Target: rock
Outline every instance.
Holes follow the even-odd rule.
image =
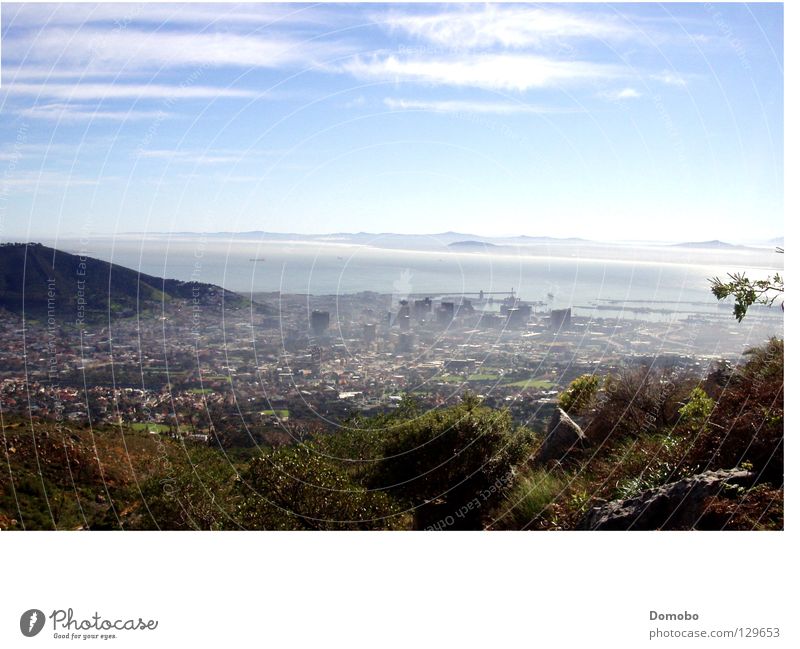
[[[613,501],[590,509],[576,528],[586,530],[669,530],[692,529],[704,513],[708,498],[725,493],[728,488],[749,488],[756,481],[756,474],[745,470],[733,469],[705,472],[653,489],[645,491],[633,498]]]
[[[575,449],[583,448],[586,443],[586,437],[580,426],[571,419],[563,409],[557,406],[549,423],[547,435],[535,459],[538,462],[542,463],[551,460],[560,460]]]

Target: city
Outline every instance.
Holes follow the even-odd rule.
[[[624,367],[661,367],[701,376],[722,362],[736,363],[743,351],[735,323],[726,311],[664,321],[574,316],[569,309],[552,309],[514,297],[513,290],[499,297],[482,294],[397,296],[369,293],[327,296],[252,294],[256,309],[238,305],[220,310],[189,300],[130,318],[115,318],[111,323],[53,326],[7,314],[0,321],[0,375],[3,412],[88,425],[110,425],[182,437],[200,443],[240,446],[292,442],[318,430],[334,431],[354,414],[371,415],[396,408],[407,394],[427,409],[450,406],[466,392],[476,393],[488,406],[509,409],[515,421],[543,431],[561,393],[578,376],[589,374],[602,376]],[[773,317],[750,332],[750,337],[775,326]],[[757,311],[750,320],[760,324]]]

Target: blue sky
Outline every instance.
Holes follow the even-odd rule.
[[[431,233],[453,230],[486,235],[576,236],[606,240],[631,239],[755,241],[783,235],[783,10],[778,4],[248,5],[54,5],[2,3],[2,85],[0,89],[0,239],[148,231],[404,232]]]

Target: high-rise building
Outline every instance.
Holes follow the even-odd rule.
[[[446,325],[453,321],[455,310],[455,306],[453,302],[442,302],[436,312],[437,322]]]
[[[330,322],[330,315],[328,311],[323,311],[313,310],[311,314],[311,328],[316,337],[322,336],[329,326]]]
[[[428,318],[432,311],[432,303],[431,298],[427,297],[423,299],[414,300],[413,317],[418,320],[423,320]]]
[[[397,344],[396,351],[399,353],[409,353],[413,352],[414,346],[414,337],[413,333],[400,333]]]
[[[530,319],[532,311],[532,306],[521,303],[514,307],[506,308],[507,322],[507,326],[513,328],[518,328],[525,327]]]
[[[552,309],[550,315],[550,325],[551,329],[556,330],[568,329],[571,325],[571,308],[567,308],[565,309]]]

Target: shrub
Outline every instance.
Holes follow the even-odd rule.
[[[564,495],[566,481],[551,471],[543,469],[536,469],[521,476],[499,507],[495,527],[510,529],[528,529],[547,518],[551,505]]]
[[[252,460],[239,486],[243,500],[239,512],[239,521],[246,529],[295,530],[388,529],[401,527],[406,524],[400,509],[386,494],[379,491],[369,491],[352,483],[347,475],[339,466],[322,456],[312,445],[298,445],[269,451],[263,456]]]
[[[700,471],[709,469],[730,468],[749,462],[762,479],[779,486],[783,481],[783,407],[784,345],[783,340],[773,338],[765,345],[746,352],[747,362],[735,370],[727,387],[722,393],[710,418],[709,424],[699,433],[685,461]]]
[[[677,421],[682,399],[686,398],[690,391],[688,380],[665,371],[657,371],[645,366],[627,370],[615,375],[610,375],[606,378],[603,391],[598,397],[593,419],[587,428],[587,436],[597,444],[603,444],[611,439],[652,433]]]
[[[577,414],[586,410],[591,406],[595,399],[599,385],[599,377],[587,374],[579,377],[572,381],[568,388],[558,397],[559,405],[563,410],[569,414]]]
[[[161,467],[162,471],[145,482],[141,494],[143,506],[125,523],[131,529],[206,530],[239,529],[236,518],[235,470],[223,456],[212,449],[196,447],[187,450],[186,456],[171,458],[166,466]]]
[[[691,393],[689,399],[684,406],[680,408],[679,412],[681,417],[681,422],[685,424],[692,432],[698,432],[704,429],[708,421],[714,407],[714,402],[701,387],[695,387]]]
[[[468,396],[457,406],[443,410],[435,410],[393,426],[386,431],[386,441],[383,447],[383,459],[375,465],[369,481],[372,487],[385,489],[396,498],[414,508],[415,525],[419,530],[445,520],[447,529],[479,529],[494,505],[512,484],[516,476],[514,467],[530,456],[534,438],[530,430],[514,426],[509,413],[480,406],[476,397]]]

